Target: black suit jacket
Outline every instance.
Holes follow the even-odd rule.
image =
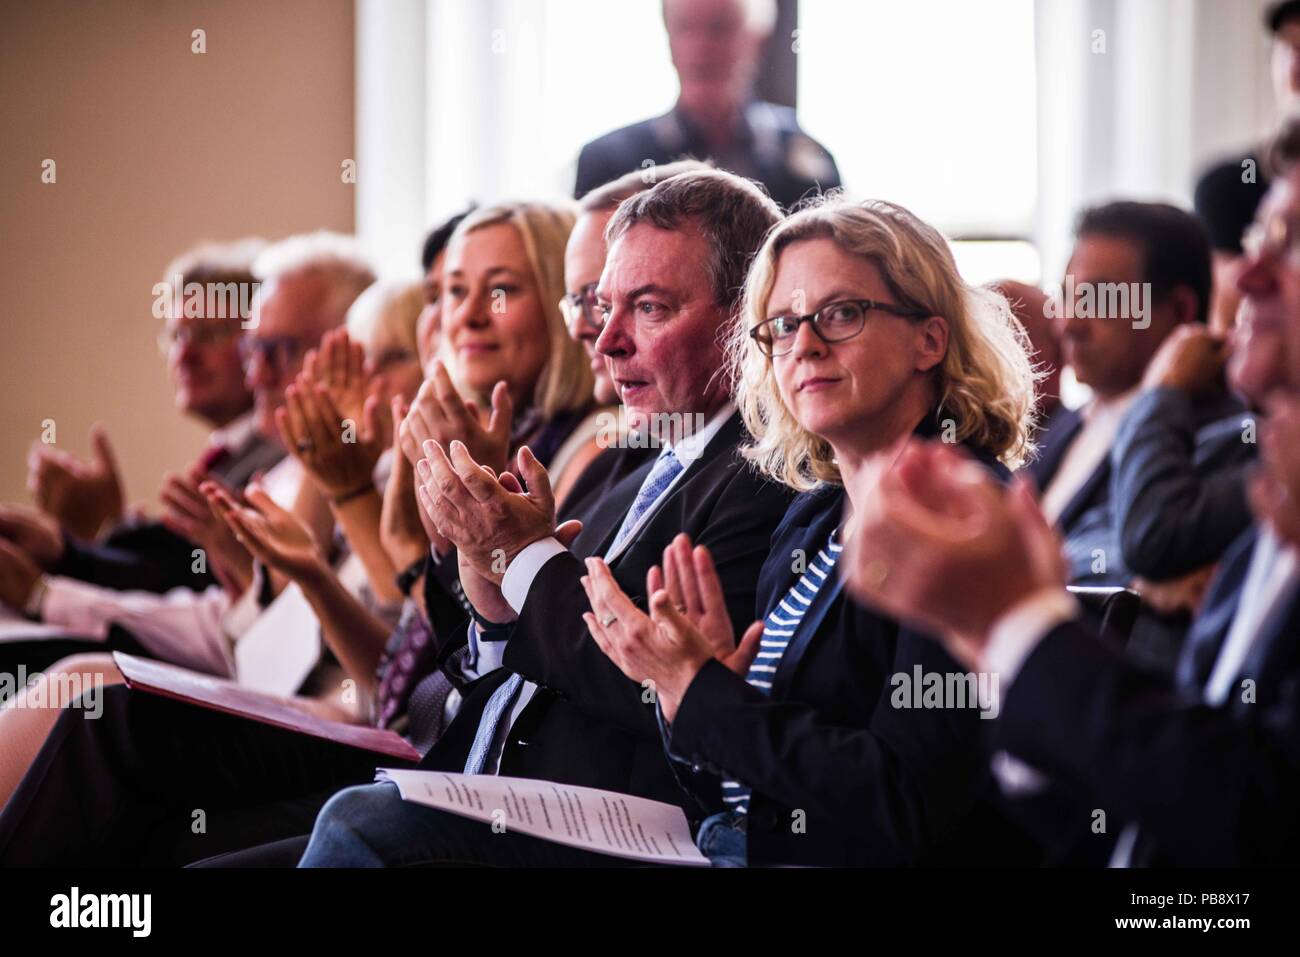
[[[748,818],[748,860],[751,865],[902,866],[916,864],[1025,862],[1033,849],[994,807],[982,740],[993,722],[980,719],[978,708],[895,708],[896,675],[965,673],[936,642],[848,598],[837,575],[822,586],[781,659],[769,694],[762,692],[718,662],[707,663],[685,694],[671,730],[670,746],[679,778],[710,814],[724,809],[719,782],[730,777],[752,788]],[[824,487],[797,498],[773,538],[771,556],[760,575],[758,613],[765,617],[786,595],[802,573],[791,560],[796,551],[815,556],[840,521],[845,498],[842,487]],[[1006,470],[986,460],[1005,479]]]
[[[687,157],[721,159],[725,169],[762,183],[776,202],[789,209],[806,196],[840,186],[840,176],[830,152],[800,129],[793,108],[755,100],[746,106],[737,133],[741,146],[733,157],[714,157],[708,141],[678,110],[610,132],[584,145],[577,160],[575,198],[631,171],[643,169],[648,162],[661,165]]]
[[[421,766],[456,771],[462,768],[487,698],[514,671],[540,686],[511,729],[498,767],[501,774],[603,788],[690,806],[668,767],[652,704],[646,701],[645,689],[622,674],[591,639],[580,616],[590,608],[579,580],[585,573],[582,557],[604,554],[652,465],[652,460],[588,499],[583,531],[568,553],[556,555],[539,570],[509,641],[502,667],[471,686],[460,712]],[[784,514],[791,497],[785,490],[759,478],[736,453],[745,434],[738,415],[731,416],[610,566],[627,595],[644,604],[646,571],[661,561],[663,549],[682,531],[711,549],[734,622],[743,628],[753,610],[758,573],[767,555],[771,533]]]
[[[1251,447],[1241,441],[1240,425],[1224,430],[1225,417],[1235,418],[1242,408],[1236,398],[1222,396],[1194,403],[1185,400],[1161,401],[1149,391],[1138,397],[1120,425],[1111,455],[1106,455],[1062,510],[1056,522],[1063,534],[1072,584],[1128,586],[1136,571],[1124,559],[1131,553],[1143,567],[1136,572],[1156,579],[1175,577],[1210,561],[1241,528],[1241,506],[1230,503],[1230,494],[1204,506],[1199,498],[1220,473],[1239,469],[1250,457]],[[1047,489],[1084,425],[1080,412],[1061,407],[1048,419],[1039,437],[1039,455],[1027,468],[1040,489]],[[1202,534],[1198,525],[1211,513],[1219,514],[1219,524]],[[1104,555],[1104,569],[1094,566],[1098,550]],[[1193,546],[1188,542],[1205,538],[1205,544]],[[1115,501],[1130,506],[1117,509]]]
[[[161,594],[178,586],[201,590],[217,582],[206,566],[196,572],[194,551],[198,546],[168,529],[159,521],[121,522],[100,542],[85,542],[65,535],[64,552],[54,569],[54,573],[117,590],[143,590]],[[255,473],[273,467],[285,454],[276,443],[255,435],[210,470],[210,476],[232,489],[241,489]]]
[[[1150,863],[1203,866],[1294,863],[1300,846],[1300,696],[1300,589],[1295,589],[1263,629],[1243,667],[1242,677],[1254,680],[1254,701],[1244,700],[1241,686],[1221,708],[1205,705],[1200,692],[1236,614],[1254,543],[1250,530],[1227,551],[1189,638],[1179,669],[1180,683],[1132,668],[1079,623],[1066,623],[1053,630],[1030,655],[1005,698],[996,744],[1049,775],[1079,797],[1077,826],[1083,827],[1097,807],[1107,812],[1107,832],[1114,836],[1128,822],[1137,822],[1145,851],[1140,858]]]
[[[1244,439],[1247,424],[1254,429],[1254,418],[1242,403],[1229,395],[1196,404],[1181,390],[1161,388],[1144,391],[1124,415],[1111,455],[1111,502],[1125,569],[1150,581],[1164,581],[1182,576],[1218,561],[1228,546],[1252,523],[1246,492],[1246,475],[1255,458],[1256,444]]]

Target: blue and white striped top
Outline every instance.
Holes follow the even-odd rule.
[[[843,547],[836,543],[837,529],[809,564],[806,570],[766,617],[759,651],[747,674],[747,682],[765,693],[770,693],[773,679],[783,656],[813,600],[832,574]],[[722,783],[722,796],[729,810],[742,814],[747,813],[751,789],[736,781],[727,780]]]

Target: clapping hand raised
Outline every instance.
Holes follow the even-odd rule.
[[[224,521],[209,507],[209,499],[200,489],[206,478],[197,470],[188,475],[166,474],[160,496],[164,506],[159,521],[172,532],[200,546],[205,552],[214,575],[232,595],[237,596],[247,588],[252,579],[252,557],[246,548],[240,544]]]
[[[275,503],[260,485],[252,483],[245,490],[245,503],[239,503],[226,489],[214,482],[205,482],[200,486],[212,509],[228,526],[234,535],[259,561],[294,581],[300,581],[328,571],[328,563],[323,552],[309,530],[298,518]]]
[[[513,413],[513,406],[505,381],[498,382],[492,393],[490,414],[464,400],[455,389],[445,365],[439,360],[434,363],[429,377],[423,384],[401,426],[400,445],[413,466],[426,456],[426,444],[431,441],[448,450],[453,440],[462,443],[473,460],[498,474],[509,468],[509,452]]]
[[[38,507],[56,519],[63,528],[82,539],[93,539],[105,525],[120,520],[124,513],[124,492],[119,468],[106,432],[99,424],[91,429],[92,455],[89,461],[83,461],[75,456],[40,443],[34,443],[28,459],[28,487]]]
[[[276,421],[286,448],[299,460],[323,495],[336,502],[363,492],[373,486],[373,472],[380,456],[390,440],[392,421],[389,403],[375,388],[363,401],[360,421],[343,414],[327,387],[308,379],[304,373],[285,390],[285,406],[276,411]]]
[[[1254,513],[1282,539],[1294,547],[1300,548],[1300,402],[1293,399],[1275,400],[1268,404],[1268,417],[1261,430],[1261,463],[1250,484],[1250,499]]]

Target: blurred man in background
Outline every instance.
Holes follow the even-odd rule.
[[[630,171],[687,157],[711,160],[715,166],[761,182],[777,202],[789,209],[807,194],[841,185],[838,170],[828,150],[801,130],[791,108],[753,99],[752,82],[765,44],[771,36],[776,14],[775,0],[664,0],[663,12],[673,64],[679,78],[680,94],[672,112],[612,132],[585,145],[579,155],[575,192],[577,197]]]
[[[1029,468],[1042,494],[1043,511],[1065,536],[1072,584],[1126,584],[1129,577],[1121,562],[1112,519],[1110,499],[1110,451],[1126,411],[1136,400],[1147,364],[1168,335],[1184,323],[1205,322],[1211,283],[1209,246],[1200,223],[1191,214],[1170,205],[1122,201],[1088,209],[1080,217],[1075,244],[1066,272],[1065,299],[1056,313],[1064,360],[1072,367],[1078,380],[1092,389],[1092,399],[1078,411],[1062,407],[1041,427],[1039,455]]]
[[[254,397],[245,381],[239,350],[239,337],[251,319],[230,306],[251,301],[253,285],[252,262],[266,245],[262,240],[250,239],[232,243],[199,245],[170,262],[154,291],[165,318],[158,340],[175,390],[175,406],[212,429],[206,449],[187,471],[199,472],[232,488],[241,488],[255,472],[271,468],[284,454],[276,442],[256,434],[251,411]],[[21,544],[41,566],[57,574],[112,588],[163,592],[174,587],[204,588],[214,583],[210,573],[194,571],[191,555],[194,544],[168,527],[168,509],[156,520],[126,519],[124,486],[106,430],[98,425],[92,431],[93,456],[87,462],[47,444],[35,443],[29,456],[29,487],[41,515],[16,507],[0,507],[0,534]],[[220,308],[208,315],[208,302],[219,305],[208,289],[221,293]]]

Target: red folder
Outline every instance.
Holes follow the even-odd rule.
[[[419,762],[421,755],[405,739],[391,731],[318,717],[302,711],[289,700],[242,687],[232,681],[196,672],[177,666],[116,651],[113,657],[129,688],[194,704],[206,708],[410,762]]]

